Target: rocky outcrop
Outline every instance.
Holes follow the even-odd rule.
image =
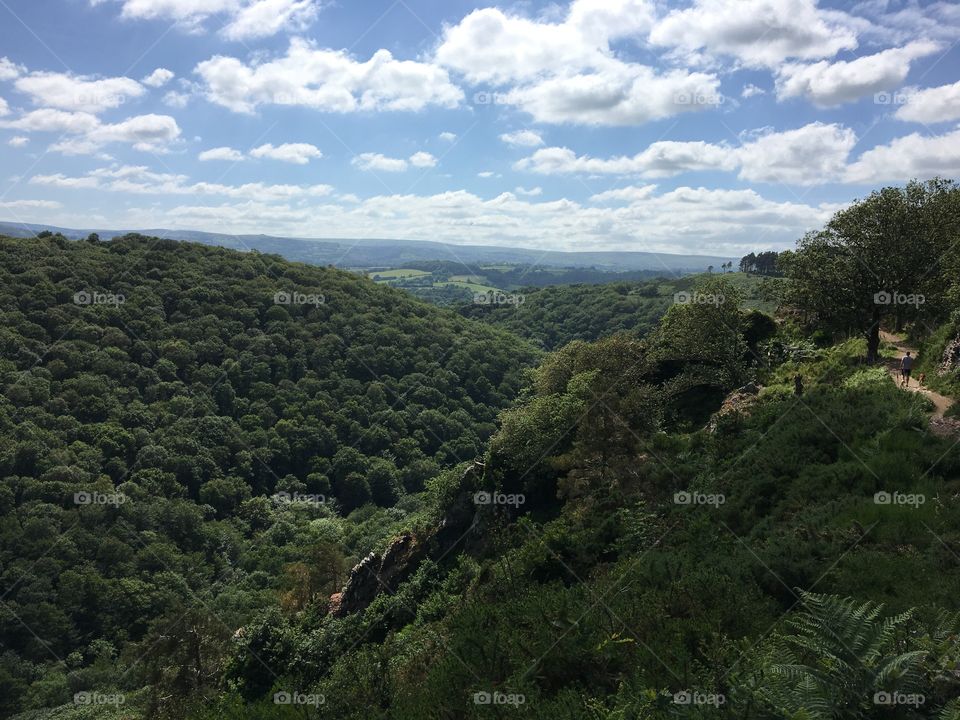
[[[365,608],[382,592],[394,592],[399,584],[410,577],[426,554],[426,546],[418,540],[414,534],[408,532],[401,535],[392,541],[382,556],[375,552],[371,552],[354,567],[342,591],[331,596],[329,613],[338,618]]]
[[[366,608],[382,592],[394,592],[399,585],[413,575],[422,561],[428,557],[440,560],[468,535],[475,524],[476,506],[471,502],[469,493],[464,492],[459,500],[447,508],[446,515],[434,529],[419,537],[410,531],[393,539],[383,554],[371,552],[354,566],[341,592],[331,595],[329,603],[329,614],[335,617],[342,617]],[[466,470],[461,481],[461,488],[469,488],[483,475],[483,463],[476,462]]]
[[[948,342],[944,350],[937,372],[941,375],[956,371],[960,368],[960,334],[951,341]]]
[[[719,409],[712,417],[708,426],[711,431],[715,430],[717,422],[719,418],[732,413],[748,414],[750,409],[757,401],[761,387],[753,383],[749,383],[735,390],[728,395]]]

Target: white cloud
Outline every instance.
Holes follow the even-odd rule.
[[[840,51],[855,49],[858,44],[851,20],[842,13],[819,9],[815,0],[694,0],[692,7],[673,10],[658,22],[648,37],[654,45],[673,48],[690,62],[708,62],[720,55],[734,57],[746,66],[756,68],[774,68],[787,59],[813,60],[831,57]]]
[[[486,179],[493,177],[494,177],[495,173],[492,171],[482,171],[478,173],[478,177]]]
[[[542,195],[542,188],[538,186],[533,188],[528,189],[521,186],[515,187],[515,193],[522,196],[531,197],[536,197]]]
[[[899,86],[906,79],[912,61],[938,51],[941,47],[937,42],[917,41],[900,48],[891,48],[872,55],[863,56],[850,61],[822,62],[811,64],[787,64],[780,68],[777,79],[777,95],[780,99],[800,96],[805,97],[820,107],[832,107]]]
[[[675,70],[660,75],[649,67],[633,64],[617,63],[604,72],[551,78],[532,85],[514,88],[501,96],[501,102],[518,106],[540,123],[571,123],[602,126],[617,126],[636,125],[686,112],[701,111],[719,106],[723,101],[719,88],[719,81],[714,75]]]
[[[0,97],[0,116],[4,116],[9,114],[10,110],[8,105],[4,98]]]
[[[92,114],[81,112],[67,112],[62,110],[48,109],[38,109],[25,114],[16,120],[10,121],[3,121],[0,126],[30,132],[43,132],[77,134],[89,132],[93,130],[100,124],[98,119]]]
[[[767,92],[765,90],[753,84],[748,84],[743,87],[741,93],[741,97],[745,99],[751,97],[765,94]]]
[[[895,113],[895,117],[900,120],[924,123],[931,123],[951,121],[960,119],[960,82],[927,89],[912,89],[902,93],[906,100],[905,104],[901,105]]]
[[[239,41],[270,36],[283,31],[298,32],[306,29],[313,20],[320,8],[319,0],[120,0],[122,4],[122,16],[128,19],[151,20],[158,19],[172,21],[188,32],[203,32],[207,21],[217,16],[222,27],[221,34],[227,39]],[[90,0],[95,5],[106,0]]]
[[[402,172],[407,170],[408,166],[407,161],[401,158],[393,158],[385,156],[379,153],[363,153],[352,159],[352,164],[362,170],[369,171]]]
[[[312,159],[319,159],[324,155],[315,145],[304,143],[286,143],[275,147],[268,143],[251,150],[249,154],[256,158],[267,158],[294,164],[305,165]]]
[[[719,80],[713,75],[674,70],[660,75],[650,66],[619,60],[612,48],[614,42],[629,38],[638,39],[653,23],[653,4],[645,0],[574,0],[563,22],[540,22],[492,8],[475,10],[454,26],[447,28],[434,56],[439,63],[462,74],[471,84],[488,83],[507,90],[491,95],[498,104],[516,105],[540,122],[598,125],[631,125],[719,105]],[[477,93],[477,104],[486,104],[491,93]]]
[[[65,73],[43,72],[34,72],[17,78],[14,84],[17,90],[31,96],[33,103],[40,106],[75,111],[95,113],[118,107],[131,98],[138,98],[146,92],[137,81],[124,77],[94,79],[88,76],[76,76]]]
[[[182,109],[186,107],[190,98],[190,94],[174,91],[169,91],[164,95],[163,100],[164,104],[178,109]]]
[[[436,166],[438,162],[436,157],[427,152],[420,151],[415,153],[409,157],[409,161],[412,166],[420,168],[431,168]]]
[[[916,133],[895,139],[888,144],[875,147],[863,153],[847,170],[846,177],[847,182],[868,184],[888,182],[903,182],[913,179],[925,180],[937,175],[955,177],[960,174],[960,128],[942,135],[929,137]]]
[[[244,159],[243,154],[238,150],[228,147],[217,147],[201,152],[198,156],[198,160],[203,161],[224,161],[239,162]]]
[[[589,199],[593,202],[608,202],[613,201],[631,203],[650,197],[658,186],[650,184],[641,186],[630,186],[606,191],[592,195]]]
[[[180,22],[186,25],[194,25],[210,16],[227,11],[237,11],[242,4],[239,0],[123,0],[122,16],[132,19],[165,19]]]
[[[217,205],[206,205],[197,200],[159,212],[155,206],[132,210],[113,224],[144,227],[152,222],[179,228],[216,228],[223,232],[309,236],[321,224],[331,236],[350,238],[381,237],[432,239],[456,243],[503,245],[558,250],[614,249],[665,252],[707,252],[735,256],[762,247],[791,247],[806,230],[820,227],[838,207],[768,200],[752,190],[718,190],[682,187],[660,194],[654,194],[617,206],[584,205],[568,199],[548,201],[519,197],[509,191],[487,199],[461,189],[430,195],[379,195],[354,203],[339,202],[332,197],[325,201],[305,203],[284,202],[274,203],[249,198]]]
[[[158,68],[149,75],[143,78],[141,82],[145,85],[155,88],[159,88],[169,82],[175,76],[173,72],[164,68]]]
[[[764,134],[749,140],[739,147],[695,141],[657,141],[635,156],[622,156],[604,159],[577,155],[572,149],[559,147],[543,148],[516,163],[514,169],[542,174],[568,174],[572,173],[632,175],[648,178],[670,177],[686,172],[739,170],[739,178],[754,182],[774,182],[803,185],[819,184],[842,176],[848,155],[857,141],[853,131],[840,126],[812,123],[798,129]]]
[[[61,173],[55,173],[57,174],[33,176],[30,180],[30,184],[34,184],[52,187],[74,189],[89,189],[98,187],[101,184],[97,177],[92,176],[74,177],[67,176]]]
[[[684,172],[707,170],[733,170],[736,166],[735,149],[724,145],[715,145],[700,141],[687,142],[659,141],[652,144],[645,150],[631,157],[622,156],[605,159],[579,156],[569,148],[550,147],[536,151],[533,155],[517,162],[514,167],[518,170],[527,170],[541,174],[567,174],[571,173],[635,175],[652,178],[672,176]]]
[[[540,134],[530,130],[521,130],[516,132],[501,134],[500,139],[507,144],[519,147],[535,147],[545,144]]]
[[[492,8],[474,10],[457,24],[445,29],[442,41],[435,54],[438,62],[461,73],[472,83],[489,83],[500,85],[518,81],[531,81],[569,69],[572,74],[587,68],[599,69],[611,63],[610,42],[631,34],[638,34],[651,26],[653,21],[653,5],[645,0],[576,0],[570,6],[566,19],[561,23],[540,22]]]
[[[903,3],[892,3],[888,0],[862,0],[855,5],[855,11],[870,18],[869,27],[862,30],[862,34],[885,44],[898,44],[917,38],[939,39],[949,41],[960,38],[960,5],[952,0],[936,0],[922,4],[913,2]]]
[[[298,31],[304,30],[314,19],[319,9],[318,4],[313,0],[254,0],[240,10],[222,32],[225,37],[232,40],[242,40],[272,36],[283,30]]]
[[[17,77],[25,71],[25,68],[12,62],[6,57],[0,57],[0,81],[4,81],[11,80]]]
[[[13,201],[0,202],[0,208],[5,209],[22,209],[26,208],[43,209],[57,209],[62,206],[60,202],[45,200],[17,200]]]
[[[378,50],[366,63],[353,60],[346,52],[315,48],[302,39],[293,39],[285,56],[267,62],[247,64],[235,58],[216,56],[199,64],[196,69],[204,84],[204,93],[209,100],[237,112],[251,113],[260,105],[299,105],[330,112],[348,112],[378,110],[415,111],[430,106],[456,108],[463,96],[462,91],[451,83],[446,71],[434,65],[413,61],[396,60],[387,50]]]
[[[835,124],[826,124],[815,122],[794,130],[767,133],[745,144],[735,152],[740,165],[739,178],[752,182],[782,183],[800,185],[814,185],[842,178],[848,157],[857,142],[855,134],[851,129]]]
[[[29,143],[29,138],[24,136],[14,136],[8,141],[8,145],[19,148],[24,146]]]
[[[132,145],[136,150],[152,152],[164,152],[167,146],[180,137],[180,128],[171,116],[151,114],[132,117],[117,123],[102,124],[96,116],[83,112],[69,112],[46,108],[27,113],[15,120],[0,122],[0,127],[32,132],[58,133],[71,136],[51,146],[50,150],[72,155],[91,154],[112,143],[124,143]]]
[[[457,136],[455,133],[449,132],[441,132],[438,136],[439,139],[445,142],[452,142],[456,140]]]
[[[285,201],[297,199],[322,197],[330,195],[334,189],[328,185],[299,186],[295,185],[268,185],[261,183],[248,183],[240,186],[203,182],[189,183],[186,175],[153,172],[144,166],[121,166],[99,169],[82,176],[72,177],[61,174],[33,176],[29,182],[36,185],[75,189],[93,188],[114,192],[148,195],[171,195],[216,196],[255,199],[267,201]]]

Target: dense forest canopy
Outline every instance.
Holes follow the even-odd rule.
[[[2,591],[0,687],[5,713],[21,707],[24,688],[55,660],[78,654],[80,665],[111,662],[150,635],[151,625],[196,593],[210,593],[222,583],[236,591],[232,611],[260,603],[266,589],[283,585],[284,546],[310,544],[303,523],[347,513],[369,502],[389,509],[443,469],[477,456],[495,429],[496,414],[514,398],[537,354],[522,341],[345,272],[290,263],[278,257],[132,236],[106,242],[71,242],[57,236],[26,240],[0,239],[0,476]],[[61,697],[65,686],[35,691],[44,700]],[[358,541],[355,552],[370,550]]]

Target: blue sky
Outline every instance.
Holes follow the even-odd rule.
[[[960,5],[951,2],[770,0],[576,0],[572,3],[274,0],[0,0],[0,219],[81,227],[176,228],[313,237],[389,237],[569,250],[623,249],[726,254],[789,246],[805,231],[819,226],[840,206],[880,186],[960,172]]]

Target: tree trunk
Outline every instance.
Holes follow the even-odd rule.
[[[867,333],[867,363],[873,363],[877,361],[880,341],[880,323],[881,315],[879,306],[874,307],[871,325]]]

